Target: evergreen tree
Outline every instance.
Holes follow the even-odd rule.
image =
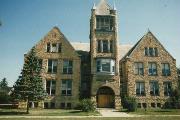
[[[8,83],[6,79],[7,78],[3,78],[1,82],[0,80],[0,88],[3,89],[7,89],[8,87]]]
[[[25,112],[29,113],[29,101],[38,101],[42,100],[46,97],[46,93],[43,87],[43,84],[41,76],[41,72],[42,66],[40,64],[40,60],[37,58],[34,46],[29,53],[25,56],[25,60],[23,68],[21,74],[18,79],[15,83],[13,87],[14,89],[12,95],[15,99],[19,101],[23,100],[27,102],[27,111]]]

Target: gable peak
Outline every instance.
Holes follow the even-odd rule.
[[[109,15],[110,13],[111,8],[112,9],[108,4],[106,0],[100,0],[100,1],[96,8],[97,8],[96,14],[101,15]]]

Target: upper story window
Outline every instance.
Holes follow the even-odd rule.
[[[150,95],[154,96],[158,96],[159,94],[159,86],[157,81],[151,81],[150,84]]]
[[[62,44],[60,43],[47,43],[47,45],[46,52],[50,53],[50,52],[54,53],[59,52],[60,53],[62,48]]]
[[[172,83],[170,82],[165,82],[163,83],[164,87],[164,96],[170,96],[172,91]]]
[[[98,30],[109,31],[113,30],[113,17],[111,16],[97,16],[96,19],[96,29]]]
[[[138,63],[134,63],[134,73],[137,75],[143,75],[144,74],[144,70],[143,63],[141,62],[136,62]]]
[[[97,71],[98,72],[104,72],[112,74],[114,74],[115,70],[115,61],[111,59],[97,59],[96,64],[97,62],[97,69],[96,67]]]
[[[47,94],[51,96],[55,95],[56,87],[56,81],[54,80],[46,80],[46,90]]]
[[[157,64],[155,63],[148,63],[149,74],[150,76],[154,76],[157,75]]]
[[[63,63],[63,74],[72,74],[73,72],[73,61],[71,60],[64,60]]]
[[[61,87],[61,94],[65,96],[72,95],[72,80],[62,80]]]
[[[145,95],[145,83],[143,82],[136,82],[136,95],[143,96]]]
[[[100,53],[107,53],[111,52],[112,54],[113,50],[113,41],[112,40],[108,41],[110,40],[97,40],[97,52]]]
[[[161,64],[162,68],[162,75],[165,76],[169,76],[170,74],[170,67],[169,63],[163,63]]]
[[[146,47],[145,48],[145,56],[156,57],[158,56],[158,49],[156,48],[148,47],[150,48]]]
[[[57,67],[58,61],[56,60],[49,59],[48,62],[48,73],[57,73]]]

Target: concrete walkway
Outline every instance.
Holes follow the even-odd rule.
[[[139,117],[141,116],[135,115],[131,115],[124,112],[119,112],[118,110],[106,108],[101,108],[103,109],[99,108],[97,110],[99,111],[103,118],[104,117],[136,117],[134,116]]]

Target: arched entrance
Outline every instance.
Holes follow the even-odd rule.
[[[114,92],[110,87],[103,86],[105,87],[98,88],[100,89],[97,91],[97,107],[102,108],[113,108],[114,106],[114,95],[115,97]]]

